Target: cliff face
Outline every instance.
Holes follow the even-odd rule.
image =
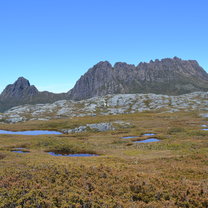
[[[28,80],[22,77],[21,77],[13,84],[8,85],[1,94],[0,97],[0,112],[2,112],[14,106],[26,104],[48,103],[51,103],[58,100],[64,99],[66,98],[66,94],[62,93],[63,94],[56,94],[45,91],[46,92],[39,92],[35,86],[30,84]]]
[[[172,59],[169,58],[160,60],[151,61],[148,63],[141,63],[136,66],[127,64],[122,62],[118,62],[113,67],[108,61],[100,62],[93,67],[85,74],[78,80],[73,89],[68,92],[70,99],[76,100],[80,100],[96,96],[100,96],[108,94],[129,93],[152,93],[172,95],[178,95],[191,92],[198,91],[208,91],[208,74],[204,70],[196,61],[191,60],[185,61],[176,57]]]

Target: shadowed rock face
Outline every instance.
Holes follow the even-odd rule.
[[[63,94],[56,94],[45,91],[40,93],[34,85],[30,85],[29,81],[23,77],[20,77],[19,79],[12,84],[8,85],[4,90],[0,96],[0,112],[2,112],[14,106],[25,104],[29,104],[46,103],[50,103],[61,99],[65,99],[66,98],[66,94],[62,93]]]
[[[89,69],[87,73],[79,79],[73,89],[68,92],[70,98],[74,100],[80,100],[89,98],[97,96],[101,96],[109,94],[116,94],[120,93],[124,94],[131,93],[151,93],[173,95],[178,95],[191,92],[198,91],[208,91],[208,75],[199,64],[195,61],[191,60],[185,61],[175,57],[172,59],[168,58],[160,60],[151,61],[148,63],[141,63],[137,66],[127,64],[122,62],[118,62],[113,67],[108,61],[100,62],[90,69]]]

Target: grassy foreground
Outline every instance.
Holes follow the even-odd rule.
[[[60,130],[66,128],[74,128],[88,123],[105,122],[123,120],[132,124],[129,128],[106,132],[91,132],[67,135],[24,136],[18,135],[0,135],[0,208],[49,208],[53,207],[68,208],[161,208],[167,207],[208,208],[208,132],[202,131],[200,125],[208,123],[205,119],[199,117],[197,112],[193,113],[176,113],[172,114],[146,113],[112,116],[78,118],[52,121],[34,121],[18,124],[0,124],[0,129],[9,130],[39,130],[43,129]],[[136,144],[132,142],[136,139],[121,139],[122,136],[142,135],[144,133],[156,133],[156,138],[161,139],[160,143]],[[69,153],[95,153],[101,155],[97,157],[57,157],[49,155],[47,151],[53,151]],[[10,151],[19,147],[24,147],[31,152],[23,155]],[[149,137],[140,137],[144,139]]]

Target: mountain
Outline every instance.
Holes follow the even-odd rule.
[[[128,64],[123,62],[119,62],[112,66],[108,61],[100,62],[87,71],[76,83],[73,89],[68,92],[70,99],[77,100],[81,100],[97,96],[101,96],[109,94],[143,93],[151,93],[171,95],[177,95],[199,91],[208,91],[208,75],[204,69],[194,60],[185,60],[175,57],[173,59],[167,58],[160,60],[151,61],[147,63],[140,62],[137,66]]]
[[[0,96],[0,112],[2,112],[14,106],[26,104],[50,103],[51,103],[55,101],[63,99],[66,99],[67,95],[68,94],[63,93],[59,94],[55,94],[50,92],[45,91],[43,92],[39,92],[37,88],[33,85],[30,85],[30,82],[26,79],[24,77],[20,77],[19,79],[12,84],[8,85],[3,91]]]
[[[8,85],[4,90],[1,95],[1,99],[5,100],[9,99],[13,99],[13,98],[17,99],[18,98],[23,99],[29,96],[30,97],[32,97],[38,94],[39,93],[37,89],[34,85],[31,86],[28,80],[23,77],[21,77],[13,84]]]
[[[33,85],[31,85],[27,79],[21,77],[13,84],[8,85],[4,90],[0,96],[0,113],[14,106],[26,104],[38,104],[51,103],[56,101],[65,99],[76,100],[82,100],[98,96],[102,96],[110,94],[125,94],[146,93],[150,93],[170,95],[177,95],[200,91],[208,91],[208,75],[204,69],[194,60],[185,60],[175,57],[173,58],[167,58],[160,60],[151,61],[147,63],[140,62],[137,66],[128,64],[123,62],[119,62],[112,66],[108,61],[100,62],[88,70],[76,83],[74,87],[67,93],[55,94],[47,91],[41,92]]]

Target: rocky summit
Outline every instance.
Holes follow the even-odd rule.
[[[19,98],[23,99],[28,96],[31,97],[37,95],[39,93],[37,89],[34,85],[31,86],[29,81],[23,77],[21,77],[13,84],[8,85],[4,90],[1,95],[1,100],[13,99],[14,98]]]
[[[45,91],[43,92],[39,92],[37,88],[33,85],[30,85],[30,82],[26,79],[24,77],[20,77],[14,83],[7,86],[1,94],[0,97],[0,112],[2,112],[14,106],[25,104],[47,103],[50,103],[61,99],[65,99],[66,98],[66,94],[62,93],[63,94],[56,94],[49,92]]]
[[[109,94],[117,94],[140,93],[151,93],[171,95],[177,95],[199,91],[208,91],[208,75],[204,69],[200,67],[197,61],[191,60],[186,61],[176,57],[172,58],[174,59],[168,58],[160,60],[151,61],[148,63],[140,63],[136,66],[121,62],[116,63],[113,67],[108,61],[100,62],[90,69],[89,69],[87,73],[78,80],[73,89],[68,92],[70,99],[76,100],[80,100],[89,98],[97,96],[101,96]]]

